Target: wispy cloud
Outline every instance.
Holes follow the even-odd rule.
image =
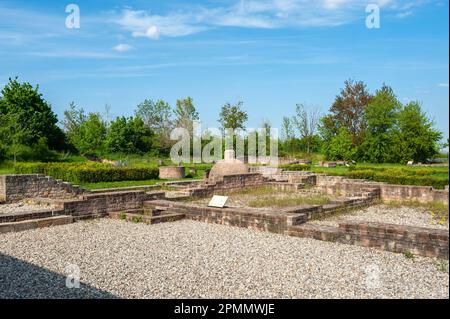
[[[386,11],[394,11],[400,19],[411,15],[414,8],[434,0],[401,1],[397,0],[323,0],[317,1],[295,0],[242,0],[233,2],[230,6],[196,6],[186,10],[161,14],[140,10],[133,10],[128,8],[122,11],[116,22],[126,30],[130,32],[133,37],[146,37],[150,39],[157,39],[161,37],[176,37],[189,35],[220,27],[232,27],[266,29],[271,29],[295,27],[299,28],[318,27],[332,27],[348,23],[357,19],[364,19],[366,5],[376,3]]]
[[[56,50],[54,51],[51,50],[47,51],[42,51],[28,52],[24,54],[26,55],[43,58],[75,58],[98,59],[113,59],[120,58],[120,56],[116,54],[112,54],[108,53],[94,51],[72,50]]]
[[[438,87],[443,88],[449,88],[449,83],[440,83],[439,82]]]
[[[117,45],[112,48],[114,51],[121,52],[126,52],[131,50],[134,48],[130,45],[126,44],[119,44]]]

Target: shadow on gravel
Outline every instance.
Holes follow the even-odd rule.
[[[0,254],[0,299],[12,298],[15,299],[59,299],[63,298],[80,299],[92,298],[115,299],[119,297],[107,292],[98,289],[80,282],[80,288],[66,288],[66,276],[54,272],[49,270],[1,253]]]

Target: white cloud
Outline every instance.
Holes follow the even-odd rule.
[[[397,18],[405,18],[410,16],[414,13],[411,11],[404,11],[406,12],[401,12],[397,14],[396,15]]]
[[[324,7],[328,9],[335,9],[349,2],[348,0],[325,0],[324,3]]]
[[[449,83],[440,83],[439,82],[438,87],[445,88],[449,88]]]
[[[133,37],[146,37],[152,39],[157,39],[161,36],[175,37],[179,36],[183,36],[199,32],[204,30],[204,28],[199,26],[194,25],[195,21],[195,16],[190,14],[169,14],[165,16],[151,15],[144,11],[135,11],[127,9],[123,11],[121,18],[120,16],[118,23],[128,31],[130,31]]]
[[[115,46],[112,49],[118,52],[125,52],[129,51],[133,49],[133,47],[127,44],[119,44]]]
[[[130,9],[123,10],[116,22],[126,30],[130,32],[133,37],[144,37],[155,40],[161,37],[176,37],[189,35],[219,27],[234,27],[264,29],[291,28],[324,27],[336,26],[352,22],[358,19],[364,21],[366,14],[365,9],[368,4],[376,3],[386,11],[392,11],[402,18],[412,14],[413,8],[433,0],[402,1],[398,0],[319,0],[315,1],[301,0],[235,0],[230,6],[193,6],[182,11],[170,12],[164,15],[155,14],[145,11],[137,11]]]

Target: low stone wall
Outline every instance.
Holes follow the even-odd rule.
[[[185,177],[185,167],[183,166],[163,166],[159,167],[159,178],[162,179],[181,179]]]
[[[231,191],[248,187],[259,187],[267,184],[268,180],[258,173],[247,173],[243,174],[224,175],[222,179],[214,182],[209,182],[206,180],[203,184],[197,185],[193,187],[187,188],[186,191],[190,196],[199,197],[204,197],[212,195],[217,192],[224,191]]]
[[[41,202],[50,203],[57,206],[61,215],[70,215],[77,219],[104,217],[110,212],[114,212],[123,210],[142,209],[144,200],[145,201],[165,198],[165,192],[157,192],[147,193],[144,191],[123,191],[125,192],[120,192],[97,194],[90,194],[78,199],[70,199],[66,200],[62,199],[47,199],[49,198],[40,199]]]
[[[328,194],[338,195],[336,194],[349,195],[358,195],[362,193],[378,193],[379,199],[386,201],[415,201],[423,203],[434,202],[442,202],[448,205],[449,201],[449,190],[437,190],[432,187],[426,186],[396,185],[378,182],[373,182],[365,180],[355,179],[348,179],[337,176],[330,176],[318,174],[316,178],[316,185],[322,189]]]
[[[25,175],[0,175],[0,201],[3,196],[3,200],[7,202],[13,202],[22,200],[26,198],[42,197],[49,198],[75,198],[87,192],[87,191],[80,188],[59,180],[55,180],[54,178],[38,174],[27,174]]]
[[[449,190],[437,190],[432,187],[422,186],[390,185],[392,184],[381,184],[380,187],[381,193],[380,195],[382,200],[391,201],[417,201],[422,203],[433,202],[442,202],[448,204],[449,196]]]
[[[4,202],[6,202],[6,177],[5,179],[4,175],[0,175],[0,204]]]
[[[379,223],[373,223],[345,222],[336,227],[322,225],[308,224],[290,227],[286,230],[285,234],[300,237],[306,237],[321,240],[361,246],[379,249],[399,253],[411,253],[428,257],[449,258],[449,234],[447,230],[442,230],[418,227],[405,226]]]
[[[287,216],[279,212],[275,212],[267,210],[246,208],[221,208],[207,207],[199,205],[162,200],[156,200],[151,202],[147,202],[145,206],[163,207],[167,208],[167,212],[184,213],[187,219],[205,222],[260,230],[278,233],[283,233],[287,226]]]

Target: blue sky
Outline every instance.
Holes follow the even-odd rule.
[[[319,108],[325,114],[346,79],[363,80],[372,92],[384,83],[392,86],[401,101],[418,100],[448,138],[449,94],[449,15],[448,1],[440,0],[320,0],[316,1],[294,0],[241,1],[235,0],[203,1],[156,0],[114,1],[73,1],[81,10],[80,29],[69,29],[65,27],[67,1],[0,1],[0,86],[4,85],[10,77],[19,76],[20,80],[37,84],[61,120],[65,108],[72,101],[89,111],[103,112],[106,104],[110,105],[112,115],[132,115],[137,104],[146,98],[163,99],[174,105],[177,98],[189,96],[193,98],[205,126],[216,126],[219,109],[224,103],[242,100],[249,115],[248,127],[258,127],[265,118],[278,127],[283,116],[293,114],[296,102]],[[380,29],[367,29],[365,8],[370,2],[380,6],[381,24]]]

